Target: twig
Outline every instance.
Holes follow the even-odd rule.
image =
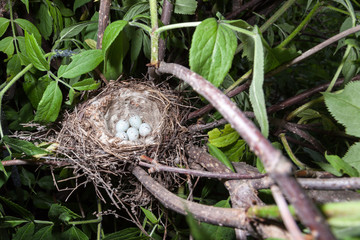
[[[261,3],[262,2],[264,1],[262,0],[253,0],[249,2],[248,2],[226,16],[226,19],[232,19],[236,17],[242,12],[248,9],[252,8],[257,5]]]
[[[250,175],[246,174],[228,173],[223,173],[209,172],[197,170],[187,169],[172,167],[171,167],[157,163],[155,164],[151,164],[143,162],[139,162],[139,166],[150,168],[151,168],[158,172],[164,171],[165,172],[171,172],[183,174],[188,174],[194,176],[211,178],[224,179],[256,179],[261,178],[265,176],[264,174]]]
[[[132,172],[135,177],[139,180],[146,189],[150,192],[167,208],[169,208],[179,213],[186,215],[190,212],[197,220],[204,222],[220,225],[245,229],[247,225],[246,220],[246,213],[244,209],[221,208],[217,207],[208,206],[192,202],[187,201],[181,198],[170,192],[151,177],[142,169],[137,165]]]
[[[273,185],[271,188],[272,194],[277,205],[284,223],[287,229],[291,235],[293,240],[302,240],[304,239],[301,232],[292,216],[290,212],[287,204],[286,201],[281,192],[277,186]]]
[[[169,73],[186,82],[197,92],[208,100],[223,116],[242,137],[248,144],[250,148],[261,160],[270,177],[276,182],[284,194],[294,206],[302,222],[311,229],[314,236],[320,239],[335,239],[324,219],[320,212],[306,195],[305,192],[291,175],[291,165],[287,159],[283,156],[281,152],[273,147],[269,141],[262,136],[260,132],[250,120],[246,118],[233,102],[218,89],[205,79],[199,75],[182,66],[177,64],[161,62],[158,71],[164,73]]]
[[[164,25],[166,25],[170,24],[170,21],[173,9],[173,5],[170,1],[166,0],[164,0],[162,11],[161,20]],[[163,61],[165,56],[166,46],[166,40],[162,38],[160,38],[159,43],[159,61]]]
[[[107,26],[109,21],[109,17],[111,2],[111,0],[102,0],[100,1],[99,18],[98,26],[97,41],[97,49],[101,49],[102,48],[102,44],[103,36],[105,29]]]

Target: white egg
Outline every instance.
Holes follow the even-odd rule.
[[[130,138],[128,138],[128,134],[127,133],[123,131],[120,131],[116,133],[116,137],[121,139],[122,140],[126,141]]]
[[[150,134],[152,130],[149,124],[145,123],[142,123],[139,128],[139,134],[144,137]]]
[[[130,126],[128,121],[124,120],[119,120],[116,124],[116,132],[126,132],[129,127]]]
[[[137,115],[135,115],[129,118],[129,122],[132,128],[133,127],[137,129],[139,129],[139,128],[142,122],[141,118]]]
[[[139,137],[139,132],[136,128],[132,127],[131,127],[127,130],[127,134],[130,141],[136,141]]]

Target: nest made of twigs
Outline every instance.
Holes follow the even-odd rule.
[[[120,200],[134,202],[138,201],[137,205],[142,205],[149,201],[150,197],[142,190],[140,185],[129,175],[131,166],[135,165],[141,155],[146,155],[159,161],[163,164],[171,166],[176,165],[170,159],[177,159],[177,165],[183,159],[181,155],[183,142],[176,136],[186,129],[180,125],[179,121],[182,117],[179,101],[179,97],[166,87],[158,87],[150,82],[143,82],[132,80],[119,83],[112,83],[106,87],[95,97],[78,106],[73,112],[65,114],[61,129],[56,140],[59,144],[59,153],[67,158],[74,169],[75,176],[85,175],[88,181],[93,182],[99,196],[102,188],[106,191],[114,203]],[[152,130],[151,134],[136,141],[125,141],[115,136],[115,127],[117,120],[126,119],[133,115],[140,115],[143,121],[150,125]],[[176,181],[176,177],[171,174],[158,174],[157,179],[162,181],[165,186],[171,186]],[[113,181],[114,176],[120,176],[117,180]]]

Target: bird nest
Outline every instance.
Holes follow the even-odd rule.
[[[149,82],[133,81],[110,84],[95,97],[85,102],[70,113],[65,114],[61,129],[56,140],[59,144],[58,152],[74,169],[75,176],[85,176],[85,182],[92,182],[99,196],[105,202],[104,192],[108,195],[114,204],[118,206],[119,202],[127,202],[138,205],[145,205],[151,200],[150,196],[131,175],[131,170],[138,162],[141,156],[144,155],[168,166],[181,165],[184,158],[182,152],[184,142],[180,140],[179,135],[186,130],[178,121],[182,116],[179,101],[179,97],[166,87],[158,87]],[[151,133],[134,141],[124,140],[116,136],[116,123],[122,119],[127,119],[135,115],[140,116],[142,121],[149,124],[151,128]],[[155,177],[167,187],[175,186],[178,177],[172,174],[166,174],[157,173]],[[176,164],[172,159],[177,159]]]

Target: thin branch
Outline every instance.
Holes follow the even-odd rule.
[[[170,21],[173,9],[173,5],[170,1],[166,0],[164,0],[162,11],[161,20],[164,25],[166,25],[170,24]],[[163,61],[165,56],[166,44],[166,40],[162,38],[160,38],[159,43],[159,61]]]
[[[103,36],[105,30],[109,22],[109,17],[111,2],[111,0],[102,0],[100,1],[99,18],[98,26],[97,41],[97,49],[101,49],[102,48],[102,44]]]
[[[156,172],[172,172],[182,174],[188,174],[193,176],[202,177],[212,178],[223,179],[257,179],[261,178],[265,176],[264,174],[251,175],[247,174],[227,173],[221,173],[211,172],[196,170],[180,168],[175,167],[171,167],[157,163],[155,164],[151,164],[143,162],[139,162],[139,166],[146,167],[151,169]]]
[[[275,149],[269,141],[261,135],[260,131],[256,127],[237,107],[231,100],[218,89],[205,79],[199,75],[182,66],[177,64],[161,62],[158,71],[164,73],[169,73],[186,82],[197,92],[208,100],[223,116],[242,137],[247,142],[249,146],[261,160],[270,177],[276,182],[284,194],[294,206],[302,222],[312,230],[314,236],[320,239],[335,239],[328,226],[325,220],[313,203],[306,195],[304,190],[300,186],[291,174],[291,165],[279,150]]]
[[[263,0],[253,0],[249,2],[248,2],[226,16],[226,19],[232,19],[237,17],[237,15],[238,15],[242,12],[246,10],[250,9],[259,4],[263,2]]]
[[[303,240],[304,238],[289,210],[287,203],[280,190],[277,186],[273,185],[271,188],[272,194],[277,205],[284,223],[287,229],[291,235],[293,240]]]

